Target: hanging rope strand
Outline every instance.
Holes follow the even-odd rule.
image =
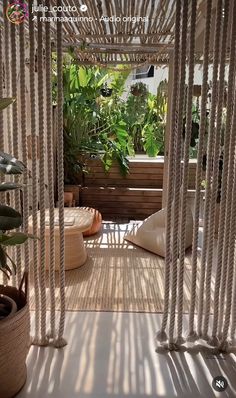
[[[3,31],[0,27],[0,98],[3,98]],[[4,124],[3,113],[1,110],[0,115],[0,150],[3,151],[4,151]],[[2,19],[2,16],[0,12],[0,16]]]
[[[186,124],[186,128],[184,148],[184,162],[183,167],[181,209],[180,232],[181,230],[180,251],[178,282],[178,318],[177,337],[177,341],[180,345],[183,340],[182,335],[183,311],[183,294],[184,272],[185,250],[186,228],[186,218],[187,196],[188,184],[189,162],[189,151],[191,139],[192,127],[192,99],[193,95],[194,73],[194,65],[195,37],[196,15],[197,0],[192,0],[191,5],[191,22],[189,42],[189,69],[188,86],[187,101]]]
[[[227,276],[226,284],[227,288],[226,295],[226,303],[225,316],[221,341],[219,346],[220,350],[225,351],[228,349],[228,344],[227,340],[229,327],[231,318],[232,298],[233,283],[235,270],[235,248],[236,226],[236,204],[235,199],[232,203],[231,219],[230,226],[229,250],[228,253]],[[236,197],[236,163],[235,161],[234,170],[233,196]],[[236,129],[236,106],[235,109],[232,127],[234,129]]]
[[[176,117],[178,98],[178,86],[179,64],[180,31],[181,4],[180,0],[176,0],[175,23],[175,31],[174,54],[174,76],[172,96],[171,115],[171,123],[169,143],[168,164],[168,172],[167,191],[168,195],[167,200],[166,223],[166,245],[165,268],[165,277],[164,300],[164,306],[162,322],[161,329],[157,334],[157,339],[161,341],[168,339],[165,332],[168,318],[169,301],[170,281],[171,250],[171,218],[172,206],[174,187],[174,170],[175,136],[175,131]]]
[[[203,240],[203,245],[201,259],[201,266],[200,281],[199,294],[198,317],[198,335],[201,336],[202,334],[202,321],[203,315],[204,295],[205,277],[206,263],[207,253],[207,249],[209,242],[209,220],[211,197],[211,185],[212,167],[213,151],[215,139],[215,122],[217,103],[217,93],[218,89],[217,84],[220,49],[221,24],[222,10],[222,0],[218,0],[217,5],[217,10],[215,27],[214,50],[213,72],[212,85],[212,98],[211,111],[209,131],[208,135],[207,160],[206,190],[205,199],[204,217]]]
[[[233,284],[234,282],[233,290],[232,303],[231,318],[231,325],[230,334],[231,344],[234,345],[235,345],[235,341],[236,327],[236,279],[234,276],[234,279]],[[234,252],[234,256],[235,258],[235,254]]]
[[[9,42],[9,22],[5,14],[5,12],[3,16],[4,18],[4,30],[5,34],[4,41],[5,66],[5,79],[6,95],[8,98],[11,94],[11,89],[10,68],[10,63]],[[7,114],[7,137],[8,153],[12,153],[12,134],[11,113],[11,109],[9,106],[6,110]],[[4,5],[4,9],[5,11],[8,3],[8,0],[4,0],[3,5]]]
[[[223,249],[221,271],[220,291],[219,298],[219,309],[218,314],[219,312],[218,321],[218,335],[222,335],[221,334],[223,319],[223,315],[225,303],[225,297],[227,274],[227,267],[229,250],[230,230],[230,226],[232,214],[231,215],[232,209],[232,203],[234,200],[232,189],[232,182],[234,179],[234,171],[235,155],[236,133],[234,129],[231,132],[230,149],[231,147],[230,155],[228,172],[227,183],[227,191],[226,195],[227,199],[226,203],[225,220],[225,232],[224,236]],[[234,96],[234,102],[236,99]]]
[[[187,38],[188,12],[188,0],[183,0],[182,21],[181,44],[180,80],[179,91],[178,117],[176,135],[176,150],[175,173],[175,187],[174,198],[173,221],[173,227],[172,260],[171,302],[170,309],[169,334],[169,348],[174,349],[174,336],[175,316],[177,285],[178,246],[179,240],[178,241],[179,227],[180,201],[181,177],[181,163],[182,141],[182,135],[183,121],[185,97],[186,60]]]
[[[222,116],[225,85],[225,72],[226,50],[225,42],[227,42],[229,5],[229,0],[225,0],[224,7],[224,17],[222,18],[223,28],[222,36],[221,40],[220,63],[219,81],[218,104],[216,123],[215,146],[214,150],[213,163],[212,189],[209,220],[209,242],[207,250],[206,284],[205,291],[206,291],[205,300],[205,313],[203,329],[203,335],[206,339],[207,337],[209,322],[211,299],[211,284],[212,274],[213,252],[215,243],[214,239],[215,229],[215,214],[217,197],[219,185],[219,163],[221,146],[222,126]]]
[[[211,24],[212,10],[212,1],[210,0],[207,3],[205,30],[204,45],[203,68],[203,76],[201,92],[201,105],[200,118],[199,135],[197,159],[196,181],[195,184],[196,190],[195,195],[195,199],[193,223],[192,262],[191,294],[190,304],[188,340],[195,340],[197,336],[196,332],[194,330],[194,317],[196,302],[196,283],[197,279],[198,247],[198,238],[199,222],[200,208],[201,194],[202,172],[202,162],[204,145],[204,141],[206,130],[206,111],[208,91],[208,78],[209,56]]]
[[[58,190],[59,212],[59,224],[60,246],[60,262],[59,266],[60,288],[61,309],[59,326],[58,337],[56,344],[57,348],[65,346],[66,342],[63,337],[64,332],[65,318],[65,250],[64,227],[64,175],[63,152],[64,154],[63,145],[63,69],[62,71],[63,65],[62,38],[62,23],[58,21],[57,26],[57,91],[58,95],[57,100],[57,113],[58,117],[57,122],[58,135],[57,139],[58,143],[58,151],[57,155],[58,165]],[[57,0],[57,5],[59,8],[62,4],[62,0]],[[58,12],[59,20],[62,14]]]
[[[25,67],[25,25],[22,23],[20,26],[20,82],[21,116],[21,128],[22,150],[22,156],[23,162],[26,167],[26,171],[24,172],[23,179],[24,188],[23,189],[23,229],[24,233],[28,234],[29,203],[28,196],[28,159],[27,142],[26,119],[26,90]],[[24,245],[24,261],[25,271],[29,273],[29,244],[28,239]]]
[[[3,31],[0,27],[0,98],[4,98],[3,81],[4,81],[3,74],[3,66],[4,68],[3,61]],[[4,115],[2,111],[0,113],[0,150],[4,152],[5,145],[4,141],[5,136],[4,123]],[[5,202],[5,200],[6,196],[4,192],[0,192],[0,202]],[[0,183],[4,181],[2,173],[0,174]],[[1,6],[0,13],[0,17],[2,20],[3,15],[2,14],[2,8]],[[4,273],[4,282],[7,280],[6,276]]]
[[[11,49],[12,63],[11,68],[12,76],[11,74],[12,86],[12,97],[17,99],[17,76],[18,72],[17,67],[17,42],[18,42],[16,34],[16,26],[13,24],[11,24]],[[19,130],[18,119],[19,115],[18,108],[18,104],[16,100],[12,106],[12,110],[13,116],[12,120],[13,142],[13,154],[18,160],[19,154],[19,143],[18,139],[19,135]],[[18,287],[21,281],[21,247],[17,246],[16,249],[16,256],[17,278]],[[20,191],[15,189],[14,193],[15,209],[19,212],[21,212],[21,208]],[[17,183],[19,180],[19,176],[15,176],[15,182]]]
[[[38,123],[39,131],[39,147],[40,151],[39,172],[39,177],[40,191],[39,195],[40,211],[40,280],[41,302],[41,345],[47,345],[48,341],[46,335],[46,293],[45,270],[46,253],[45,230],[45,153],[44,130],[44,78],[43,80],[44,72],[44,63],[43,44],[44,38],[43,29],[43,25],[40,19],[42,17],[42,13],[38,11],[38,33],[37,37],[38,49],[38,56],[37,60],[38,72],[38,105],[39,125]],[[39,7],[42,1],[38,0]]]
[[[50,264],[49,269],[50,291],[50,300],[51,304],[50,321],[51,325],[50,336],[51,338],[55,338],[55,241],[54,234],[55,236],[54,225],[54,172],[53,174],[54,166],[53,162],[52,125],[52,95],[51,82],[52,78],[51,67],[52,69],[51,60],[51,27],[49,22],[47,22],[45,28],[46,50],[45,57],[46,55],[46,97],[47,119],[47,142],[48,164],[48,179],[49,201],[49,208],[50,230]],[[50,10],[50,1],[46,0],[46,5]],[[50,12],[47,12],[45,16],[50,17]]]
[[[217,263],[215,277],[214,305],[213,318],[212,337],[211,342],[213,345],[217,345],[218,340],[216,336],[219,316],[219,298],[222,267],[224,267],[223,254],[224,238],[227,227],[225,223],[226,210],[227,194],[228,190],[227,183],[228,171],[229,173],[230,153],[234,148],[230,145],[230,137],[235,135],[235,131],[231,131],[232,117],[233,109],[231,105],[235,103],[234,96],[234,89],[235,59],[236,31],[236,27],[234,23],[232,23],[231,32],[231,41],[229,65],[228,84],[227,104],[226,109],[227,109],[226,124],[224,138],[224,156],[222,177],[221,196],[221,201],[219,221],[218,243],[217,248],[217,254],[216,259]],[[234,2],[232,14],[233,14],[233,21],[236,17],[236,2]],[[232,145],[233,143],[233,137],[232,139]],[[230,185],[231,187],[231,180]]]
[[[32,156],[32,213],[33,233],[34,237],[38,235],[38,222],[37,218],[38,204],[38,200],[37,183],[38,179],[37,170],[37,147],[36,124],[36,104],[35,81],[35,26],[33,18],[29,18],[29,29],[30,51],[30,122],[32,145],[31,144]],[[35,335],[32,343],[38,344],[40,340],[39,336],[40,314],[40,297],[39,282],[38,259],[38,243],[35,238],[33,241],[33,265],[34,285],[35,307]],[[29,5],[32,9],[33,0],[29,0]]]

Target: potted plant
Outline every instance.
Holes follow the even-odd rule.
[[[112,88],[109,88],[106,82],[101,89],[101,95],[104,97],[110,97],[112,94],[112,90],[113,92]]]
[[[1,355],[0,366],[0,398],[11,398],[21,389],[25,382],[26,378],[26,358],[30,344],[30,322],[29,311],[27,301],[27,274],[24,274],[22,280],[18,289],[11,286],[0,285],[0,351]],[[0,206],[0,270],[8,279],[13,272],[16,273],[16,266],[7,251],[7,248],[22,244],[30,237],[22,232],[14,231],[22,225],[22,217],[20,213],[11,207],[1,203]],[[0,172],[7,175],[14,174],[14,175],[21,174],[25,171],[25,167],[22,162],[7,154],[0,152]],[[10,190],[19,189],[22,187],[19,183],[7,182],[0,183],[0,193]],[[11,99],[0,99],[0,111],[14,101]]]
[[[136,96],[140,96],[144,97],[148,94],[148,90],[147,85],[141,82],[136,82],[138,83],[133,84],[130,89],[132,95]]]

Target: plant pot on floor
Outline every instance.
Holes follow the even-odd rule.
[[[27,377],[26,360],[30,344],[30,321],[29,310],[27,300],[27,293],[28,277],[25,273],[22,280],[19,289],[13,287],[0,285],[0,294],[10,297],[17,305],[17,311],[0,320],[0,398],[12,398],[19,392],[24,385]],[[25,288],[23,292],[23,284]]]
[[[64,192],[64,207],[72,207],[72,206],[74,207],[75,205],[73,197],[73,192]]]
[[[79,206],[80,185],[65,184],[64,188],[64,192],[66,193],[71,192],[73,193],[73,206]]]

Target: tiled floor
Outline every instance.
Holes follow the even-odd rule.
[[[58,350],[51,348],[32,347],[28,357],[28,379],[24,389],[19,393],[18,398],[110,398],[179,397],[194,398],[203,397],[207,398],[216,397],[236,397],[236,363],[234,354],[215,357],[208,354],[190,354],[186,352],[176,352],[161,354],[155,353],[155,333],[159,326],[161,318],[156,314],[80,312],[68,312],[65,333],[68,343],[64,349]],[[223,375],[227,378],[229,385],[225,392],[217,393],[211,387],[213,376]]]

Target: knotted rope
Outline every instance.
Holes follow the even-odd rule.
[[[174,337],[175,315],[177,288],[177,279],[178,255],[179,247],[178,245],[179,241],[178,237],[179,231],[180,198],[181,180],[181,168],[182,136],[183,121],[185,98],[185,88],[186,66],[187,33],[188,15],[188,0],[183,0],[182,19],[181,44],[180,78],[179,89],[178,116],[176,134],[176,146],[175,169],[175,184],[174,199],[173,220],[172,243],[172,264],[171,297],[170,315],[169,326],[169,348],[174,349]]]
[[[229,168],[230,150],[232,153],[233,149],[230,144],[231,140],[231,134],[232,132],[232,137],[235,136],[235,131],[231,129],[233,107],[231,106],[235,103],[234,96],[234,79],[236,62],[235,61],[236,30],[236,25],[232,24],[230,55],[229,67],[228,84],[227,109],[226,126],[224,140],[224,157],[222,177],[221,197],[221,201],[219,221],[218,243],[217,248],[217,255],[216,260],[217,262],[215,278],[214,305],[214,311],[212,333],[212,339],[215,344],[217,337],[216,339],[219,313],[219,297],[221,277],[221,272],[223,264],[223,257],[224,237],[226,230],[225,218],[226,214],[227,193],[229,189],[227,177],[228,177]],[[234,1],[233,14],[234,18],[236,18],[236,4]]]
[[[64,162],[63,158],[64,154],[63,143],[63,68],[62,35],[62,23],[58,21],[57,26],[57,97],[57,135],[58,151],[57,155],[58,171],[58,191],[59,213],[59,225],[60,247],[60,262],[59,266],[60,288],[61,309],[59,325],[58,337],[56,343],[56,347],[60,348],[64,346],[66,342],[63,337],[65,321],[65,254],[64,223]],[[62,4],[62,0],[57,0],[57,5],[59,8]],[[62,16],[58,11],[58,17]]]
[[[28,159],[27,140],[26,117],[26,89],[25,66],[25,25],[21,23],[20,28],[20,64],[20,94],[21,116],[21,136],[22,158],[23,162],[26,167],[26,171],[24,172],[23,179],[24,188],[23,189],[23,229],[24,233],[28,234],[29,203],[28,196]],[[29,241],[27,240],[24,245],[24,261],[25,271],[29,273]]]
[[[3,31],[0,27],[0,98],[3,98]],[[4,133],[3,135],[4,128],[4,124],[3,113],[1,110],[0,115],[0,150],[4,151]]]
[[[11,94],[11,77],[10,70],[11,72],[10,64],[9,41],[10,37],[9,32],[9,22],[6,16],[7,15],[3,15],[4,23],[4,39],[5,71],[5,77],[6,95],[8,98]],[[11,119],[12,121],[11,112],[11,107],[8,107],[6,111],[7,113],[7,138],[8,152],[12,154],[12,128]],[[3,3],[4,10],[5,10],[8,4],[8,0],[4,0]]]
[[[29,29],[30,51],[30,123],[32,143],[31,148],[32,146],[32,213],[33,235],[38,236],[38,221],[37,217],[38,207],[38,198],[37,183],[38,179],[37,168],[37,146],[36,123],[36,110],[35,69],[35,24],[33,18],[29,18]],[[33,240],[33,264],[34,284],[35,306],[35,336],[33,342],[38,344],[40,340],[40,333],[39,329],[40,321],[40,297],[39,282],[38,259],[38,242],[35,240]],[[29,7],[32,7],[33,3],[33,0],[29,0]]]
[[[193,221],[193,232],[192,255],[192,268],[191,289],[191,293],[189,317],[189,326],[188,339],[193,341],[196,339],[197,335],[194,329],[194,317],[196,302],[196,289],[197,273],[198,251],[199,218],[200,214],[201,191],[202,175],[202,162],[204,145],[204,141],[206,130],[206,112],[208,89],[208,79],[209,57],[210,38],[212,10],[212,1],[210,0],[207,3],[206,17],[205,28],[204,45],[203,68],[203,75],[201,93],[201,105],[200,118],[199,135],[197,159],[197,164],[195,188],[196,189],[195,196],[194,214]]]
[[[205,293],[205,307],[204,311],[205,313],[203,329],[203,335],[206,339],[207,337],[209,322],[211,299],[211,284],[212,274],[213,252],[215,241],[214,242],[215,226],[215,218],[216,204],[219,185],[219,164],[221,144],[222,118],[223,105],[225,86],[225,71],[226,49],[225,43],[227,42],[228,24],[229,4],[229,0],[225,0],[224,9],[224,21],[221,42],[220,63],[218,97],[219,97],[216,121],[215,140],[215,145],[213,159],[212,188],[209,218],[209,240],[207,248],[207,260]]]
[[[178,315],[177,338],[177,343],[181,343],[183,340],[182,334],[183,314],[183,293],[184,273],[185,251],[186,227],[186,219],[187,197],[188,184],[189,162],[189,149],[191,140],[192,130],[192,100],[193,94],[194,74],[194,70],[195,62],[194,64],[195,41],[196,19],[196,12],[197,2],[196,0],[192,0],[191,5],[191,21],[189,43],[189,61],[188,74],[189,72],[188,81],[187,103],[186,118],[186,127],[184,149],[184,157],[182,181],[181,213],[180,226],[181,235],[180,242],[180,256],[179,261],[178,284]]]
[[[204,214],[203,244],[201,258],[201,270],[200,277],[199,294],[198,317],[198,335],[202,337],[202,321],[203,315],[205,276],[206,269],[207,249],[209,242],[209,219],[211,200],[211,188],[212,166],[213,154],[215,139],[215,122],[217,105],[218,95],[218,86],[217,82],[218,78],[218,69],[220,53],[220,42],[222,22],[222,0],[218,0],[217,4],[216,21],[216,25],[214,41],[214,52],[213,67],[212,90],[212,99],[211,108],[210,123],[208,135],[207,160],[206,183],[205,203]]]
[[[175,170],[174,166],[175,146],[175,132],[177,115],[178,93],[179,60],[180,38],[180,28],[181,6],[181,0],[176,0],[175,25],[175,31],[174,54],[174,76],[172,96],[171,115],[171,123],[169,143],[169,159],[168,163],[167,200],[166,225],[166,245],[165,268],[165,277],[164,300],[164,308],[161,328],[157,335],[157,340],[162,341],[168,339],[165,331],[167,323],[168,317],[169,303],[170,281],[171,252],[171,231],[172,205],[174,190],[174,174]]]
[[[52,92],[51,81],[52,77],[51,52],[51,27],[49,22],[47,22],[45,28],[45,39],[46,43],[45,47],[46,67],[46,98],[47,120],[47,148],[48,170],[48,179],[49,201],[49,212],[50,234],[50,261],[49,270],[50,292],[51,309],[50,313],[50,317],[51,329],[49,335],[51,338],[55,338],[55,248],[54,225],[54,178],[53,149],[53,143],[52,114]],[[46,0],[45,4],[50,10],[50,1]],[[50,16],[50,12],[46,12],[46,16]]]
[[[48,340],[46,334],[46,294],[45,271],[46,252],[45,231],[45,153],[44,130],[44,113],[45,115],[44,103],[45,99],[44,94],[44,63],[43,44],[44,38],[43,25],[40,20],[42,16],[42,12],[38,12],[37,18],[38,22],[38,32],[37,36],[38,50],[37,56],[38,96],[38,109],[39,121],[38,125],[39,131],[38,130],[39,138],[39,150],[40,154],[39,165],[39,178],[40,190],[39,194],[40,214],[40,269],[39,273],[40,277],[41,309],[41,345],[48,345]],[[42,1],[38,0],[39,7]]]
[[[12,93],[12,98],[17,98],[17,76],[18,72],[17,63],[17,52],[18,36],[16,36],[16,26],[13,24],[11,24],[11,58],[12,56],[11,63],[12,63],[11,68]],[[19,113],[18,109],[19,105],[16,100],[12,105],[12,111],[13,115],[12,120],[13,142],[13,154],[17,159],[19,156],[19,139],[18,141],[19,133],[19,125],[18,123]],[[22,263],[21,258],[21,247],[17,246],[16,249],[16,259],[15,261],[17,269],[17,283],[19,287],[21,280],[21,267]],[[21,212],[21,205],[20,194],[19,190],[14,190],[14,206],[17,211]],[[15,178],[15,182],[19,182],[19,178],[17,175]]]

